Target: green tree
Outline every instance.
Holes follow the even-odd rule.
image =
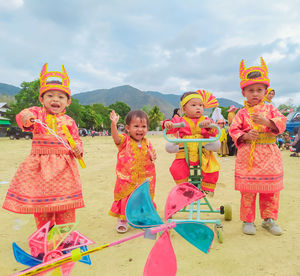
[[[99,103],[95,104],[94,104],[91,106],[94,111],[99,115],[101,116],[102,120],[102,129],[109,129],[110,127],[110,115],[111,109],[107,107],[106,107],[102,104],[97,104]]]
[[[150,130],[154,130],[158,127],[160,126],[160,121],[162,121],[164,117],[164,115],[160,110],[158,106],[153,106],[151,110],[150,110],[148,114],[149,118],[149,128]]]
[[[33,106],[41,106],[41,105],[38,98],[39,98],[39,92],[40,82],[39,80],[35,80],[31,82],[22,82],[21,87],[21,89],[18,94],[15,95],[15,100],[17,101],[10,106],[11,110],[6,113],[7,117],[10,118],[11,122],[16,125],[15,117],[20,111],[26,108]]]
[[[96,113],[92,108],[93,107],[86,105],[88,106],[81,106],[81,115],[82,113],[81,119],[82,127],[84,127],[90,129],[96,129],[101,127],[103,121],[101,115]]]
[[[126,116],[131,109],[126,103],[117,101],[115,104],[110,104],[109,107],[110,108],[114,110],[120,116],[119,123],[124,124],[124,120]]]
[[[82,123],[81,119],[82,117],[82,107],[79,103],[79,100],[71,97],[72,100],[70,105],[66,109],[66,114],[72,118],[74,119],[77,124],[80,127]]]

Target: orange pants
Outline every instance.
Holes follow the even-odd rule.
[[[37,228],[38,229],[40,228],[49,221],[51,221],[50,226],[50,227],[54,225],[55,224],[59,224],[74,223],[75,221],[75,209],[71,209],[69,210],[57,212],[45,213],[34,213],[35,220]]]
[[[274,192],[276,193],[259,193],[259,202],[261,218],[264,219],[273,218],[271,219],[277,220],[278,215],[279,203],[279,192]],[[254,222],[255,220],[255,215],[256,199],[257,193],[255,193],[241,192],[240,217],[241,221],[248,222]]]

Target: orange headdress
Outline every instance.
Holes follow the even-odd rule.
[[[71,92],[69,86],[70,80],[66,71],[64,67],[64,65],[62,65],[62,72],[53,71],[47,72],[47,68],[48,64],[46,62],[42,68],[40,75],[40,86],[39,93],[41,97],[45,92],[46,92],[50,90],[58,90],[64,92],[68,95],[69,99],[71,96]],[[61,78],[62,82],[62,84],[54,83],[48,83],[47,85],[47,79],[50,77],[56,77]]]
[[[268,70],[266,65],[262,57],[261,58],[261,67],[257,66],[250,67],[245,69],[244,60],[241,61],[239,69],[239,75],[241,80],[240,85],[241,89],[249,85],[257,83],[262,83],[269,87],[270,81],[268,77]]]

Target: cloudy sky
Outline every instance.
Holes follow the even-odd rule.
[[[189,0],[65,0],[0,0],[0,82],[20,86],[21,82],[37,79],[42,65],[47,61],[49,71],[60,70],[63,63],[71,79],[71,88],[73,93],[113,87],[128,84],[144,91],[150,90],[165,93],[180,94],[185,91],[200,89],[206,89],[213,92],[215,96],[229,98],[241,103],[243,99],[240,92],[238,69],[241,59],[245,59],[246,67],[259,65],[261,55],[267,64],[272,87],[276,90],[275,104],[286,103],[300,104],[300,6],[298,0],[272,1],[215,0],[211,1]]]

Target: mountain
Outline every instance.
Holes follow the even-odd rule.
[[[20,90],[21,89],[15,86],[3,83],[0,83],[0,94],[2,95],[6,95],[13,96],[17,94]]]
[[[122,86],[116,87],[109,89],[100,89],[83,93],[75,94],[71,97],[78,99],[80,103],[84,105],[88,105],[96,103],[101,103],[107,106],[116,102],[117,101],[124,102],[133,109],[140,109],[147,105],[147,106],[151,107],[155,105],[159,107],[161,112],[168,116],[172,115],[173,110],[175,106],[169,102],[154,95],[149,94],[142,91],[129,85]]]
[[[159,92],[153,91],[145,91],[145,92],[160,98],[170,103],[174,106],[176,107],[179,106],[180,99],[181,95],[169,94],[163,94]],[[218,103],[219,101],[219,106],[225,107],[229,107],[232,105],[239,108],[243,107],[242,105],[232,100],[231,100],[224,98],[217,98]]]
[[[155,91],[142,91],[129,85],[122,86],[116,87],[109,89],[101,89],[75,94],[71,97],[78,99],[80,103],[84,105],[88,105],[96,103],[101,103],[107,106],[116,102],[116,101],[120,101],[125,103],[133,109],[141,109],[146,105],[150,107],[155,105],[159,107],[162,113],[164,113],[166,117],[172,116],[174,108],[179,107],[180,99],[181,95],[169,94],[165,94]],[[217,98],[220,106],[227,107],[231,105],[235,105],[237,107],[243,107],[238,103],[229,99],[221,98]]]

